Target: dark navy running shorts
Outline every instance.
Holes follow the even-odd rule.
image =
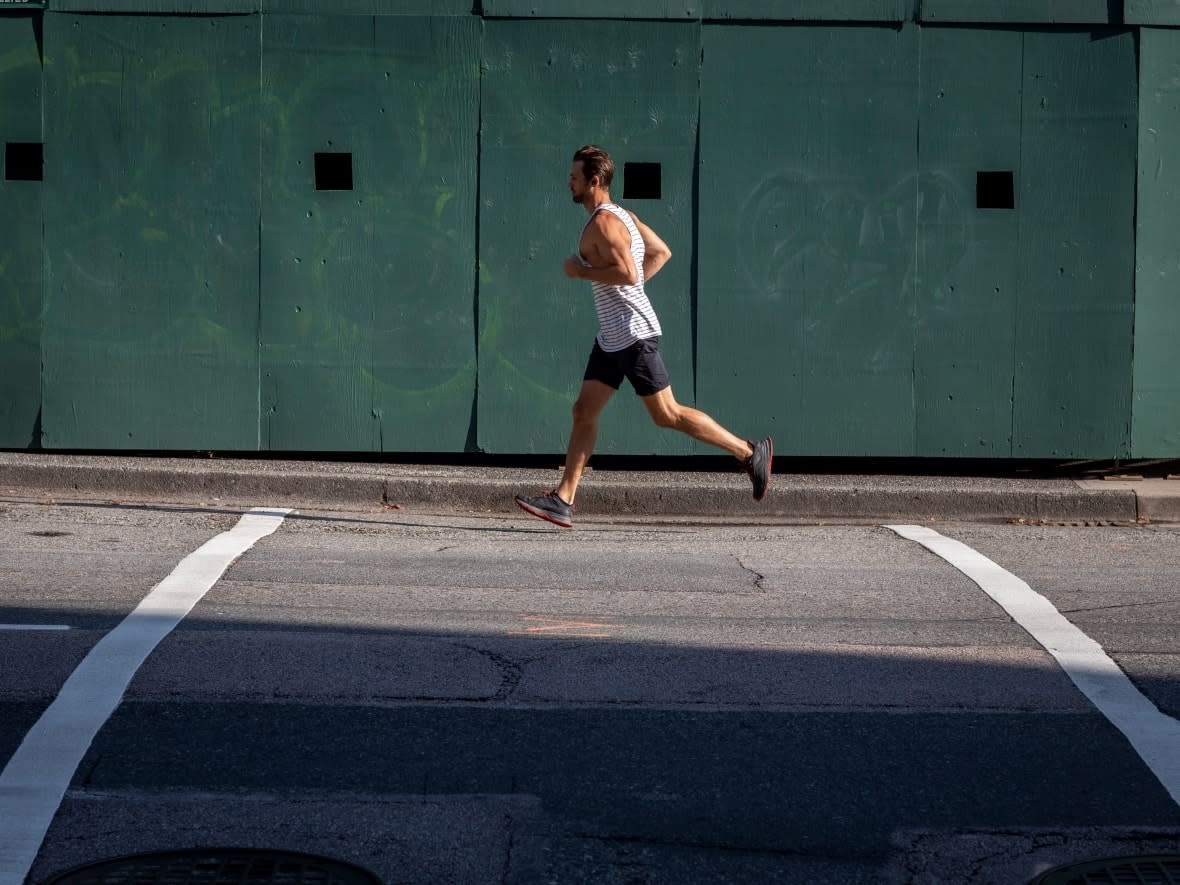
[[[642,339],[616,353],[603,351],[596,339],[584,375],[584,380],[600,381],[618,391],[624,378],[629,380],[636,393],[641,397],[650,396],[670,386],[670,381],[659,350],[659,337]]]

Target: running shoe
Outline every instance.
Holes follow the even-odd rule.
[[[572,528],[572,506],[560,498],[554,490],[539,496],[514,496],[515,503],[523,510],[539,518],[550,522],[564,528]]]
[[[759,442],[749,441],[753,451],[752,455],[743,462],[741,470],[749,475],[752,483],[754,500],[761,501],[765,495],[769,486],[772,468],[773,452],[773,444],[771,438],[767,438]]]

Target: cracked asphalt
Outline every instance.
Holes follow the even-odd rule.
[[[74,865],[123,853],[207,845],[241,845],[318,852],[365,866],[389,883],[1018,883],[1066,861],[1142,851],[1180,851],[1180,808],[1123,736],[1077,690],[1046,651],[969,580],[923,548],[878,525],[696,525],[587,518],[567,533],[520,514],[454,515],[408,509],[296,510],[236,562],[146,661],[81,763],[30,874],[39,883]],[[0,499],[0,625],[70,629],[0,631],[0,764],[8,759],[81,659],[186,555],[239,520],[241,508],[152,503],[38,502]],[[1180,717],[1180,528],[1155,525],[1083,527],[956,523],[934,526],[1024,579],[1102,647],[1161,712]]]

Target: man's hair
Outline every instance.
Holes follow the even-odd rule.
[[[574,154],[573,160],[582,162],[583,173],[588,182],[593,176],[598,176],[602,187],[609,189],[615,170],[614,162],[606,151],[594,145],[585,145]]]

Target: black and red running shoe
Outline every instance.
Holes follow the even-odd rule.
[[[773,444],[771,438],[767,438],[759,442],[749,441],[753,451],[752,455],[743,462],[741,470],[749,475],[753,486],[753,498],[757,501],[762,501],[769,487],[772,469],[773,453]]]
[[[539,496],[514,496],[515,503],[523,510],[537,517],[548,521],[564,528],[572,528],[572,505],[567,503],[558,496],[554,490]]]

